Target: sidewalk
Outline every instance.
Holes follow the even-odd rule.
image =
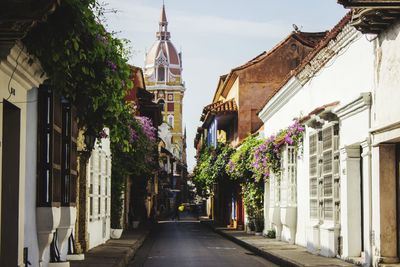
[[[81,261],[70,261],[70,267],[123,267],[127,266],[130,261],[134,256],[136,252],[141,246],[148,235],[153,225],[146,225],[136,230],[125,230],[121,238],[117,240],[110,240],[105,243],[94,248],[85,253],[85,259]]]
[[[313,267],[328,266],[332,267],[353,266],[357,266],[335,258],[329,258],[315,255],[310,253],[303,247],[296,245],[291,245],[285,242],[275,240],[266,238],[265,237],[248,234],[243,231],[234,230],[222,227],[214,227],[211,222],[201,221],[206,225],[210,226],[214,231],[260,256],[281,266],[288,266],[292,267],[302,266]]]

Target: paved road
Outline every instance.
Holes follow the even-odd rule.
[[[185,221],[173,222],[161,222],[155,227],[150,235],[136,255],[128,267],[184,267],[189,266],[193,267],[208,266],[228,267],[242,266],[251,267],[268,266],[275,267],[276,265],[267,261],[260,257],[255,255],[232,242],[211,231],[210,229],[196,221]]]

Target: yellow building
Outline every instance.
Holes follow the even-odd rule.
[[[182,119],[183,100],[185,89],[184,83],[182,80],[182,58],[170,40],[170,32],[168,32],[168,22],[166,16],[165,7],[163,4],[159,25],[159,30],[156,34],[157,39],[146,55],[144,73],[147,90],[154,94],[156,102],[163,106],[163,112],[162,112],[164,124],[160,129],[168,129],[172,135],[171,145],[171,152],[181,160],[184,153]]]

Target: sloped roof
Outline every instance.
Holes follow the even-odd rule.
[[[288,41],[292,38],[293,38],[297,40],[304,45],[308,46],[312,48],[316,46],[320,40],[326,36],[327,32],[310,32],[292,31],[286,38],[280,42],[270,50],[269,51],[265,51],[257,56],[246,63],[231,70],[234,71],[244,69],[255,64],[256,64],[261,61],[265,58],[271,55],[280,48]]]
[[[312,60],[322,49],[326,47],[331,40],[337,37],[337,36],[346,25],[350,22],[351,18],[351,11],[345,15],[333,29],[326,34],[326,35],[315,47],[302,61],[295,69],[291,71],[278,87],[269,95],[264,104],[259,112],[263,109],[266,104],[274,97],[291,78],[299,74],[303,70],[305,66],[309,64]]]
[[[218,101],[213,103],[212,103],[204,107],[202,113],[200,120],[203,121],[204,121],[205,118],[209,111],[213,110],[214,108],[223,103],[223,101]]]
[[[222,92],[228,83],[231,78],[235,76],[236,71],[242,70],[254,65],[260,62],[269,57],[286,44],[289,40],[293,38],[297,40],[304,45],[308,46],[312,48],[316,46],[320,40],[324,38],[328,32],[327,31],[323,32],[310,32],[292,31],[289,35],[270,50],[269,51],[265,51],[260,54],[254,58],[244,64],[237,67],[231,70],[227,77],[224,77],[224,83],[222,87],[217,89],[214,95],[214,100],[216,100],[217,95]]]
[[[211,112],[217,114],[229,112],[236,112],[238,111],[237,107],[236,102],[234,99],[230,99],[230,100],[224,102],[220,104],[215,106],[214,108],[210,110]]]
[[[210,107],[205,114],[204,112],[202,115],[203,126],[204,126],[211,115],[220,115],[232,113],[236,113],[238,110],[236,102],[234,99],[229,99],[231,100],[223,101],[225,102],[219,101],[208,106],[206,107],[211,106]]]

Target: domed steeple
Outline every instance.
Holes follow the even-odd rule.
[[[165,4],[162,7],[159,25],[159,30],[156,34],[157,39],[149,51],[146,55],[144,70],[145,68],[145,78],[149,83],[162,84],[182,84],[181,77],[182,70],[181,53],[178,53],[176,49],[170,40],[170,32],[168,32],[168,23],[165,8]]]
[[[185,149],[183,138],[184,139],[182,126],[183,114],[183,102],[184,94],[186,89],[182,80],[182,58],[172,43],[170,32],[168,32],[168,23],[165,6],[163,4],[159,21],[159,27],[156,33],[156,39],[150,50],[146,54],[144,69],[144,76],[146,85],[146,89],[154,94],[154,101],[158,103],[162,108],[163,124],[159,127],[160,135],[169,140],[162,140],[166,143],[170,143],[168,150],[176,157],[183,162],[184,151]]]

